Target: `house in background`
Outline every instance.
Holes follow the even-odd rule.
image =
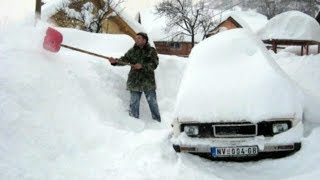
[[[209,31],[206,37],[209,37],[218,33],[226,30],[238,28],[242,28],[242,27],[233,17],[229,16],[226,20],[222,21],[218,26],[213,29]]]
[[[266,16],[263,15],[253,11],[228,11],[226,12],[221,14],[220,21],[220,23],[213,29],[209,31],[207,36],[205,37],[209,37],[223,31],[238,28],[244,28],[249,30],[253,32],[253,33],[257,33],[259,30],[263,28],[268,21]]]
[[[133,18],[126,13],[124,8],[117,6],[116,8],[112,9],[107,13],[106,17],[109,17],[103,20],[101,29],[100,29],[99,33],[120,34],[126,34],[134,38],[135,38],[136,33],[145,31],[141,25]],[[71,28],[84,29],[84,23],[67,17],[64,11],[56,11],[57,3],[50,1],[44,5],[43,4],[42,11],[42,19],[50,19],[50,21],[60,27],[66,27]],[[76,1],[76,2],[71,3],[67,6],[71,9],[74,9],[80,11],[82,6],[84,2],[80,2]],[[103,0],[89,0],[97,7],[101,6]]]
[[[152,39],[159,54],[175,55],[185,57],[189,56],[192,48],[192,45],[190,36],[182,35],[184,36],[179,36],[179,32],[182,32],[179,29],[168,32],[165,30],[166,26],[166,17],[158,17],[155,13],[154,9],[152,8],[150,9],[146,9],[140,12],[138,17],[139,21],[146,31],[151,39]],[[195,39],[196,43],[202,40],[202,36],[199,32]]]
[[[280,14],[276,16],[269,20],[265,27],[258,32],[258,35],[263,41],[267,46],[271,47],[276,54],[279,46],[285,47],[290,46],[296,47],[300,47],[300,55],[309,54],[310,50],[310,45],[316,48],[315,52],[320,53],[320,26],[318,22],[312,17],[304,13],[297,11],[289,11]]]
[[[158,53],[161,54],[174,55],[184,57],[188,57],[192,49],[192,46],[191,42],[178,41],[170,40],[166,40],[160,41],[162,40],[155,40],[154,43]]]

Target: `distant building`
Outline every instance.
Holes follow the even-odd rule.
[[[154,41],[154,43],[158,53],[161,54],[174,55],[184,57],[190,56],[189,55],[192,49],[192,45],[191,42],[167,41]]]
[[[143,27],[133,18],[125,13],[124,10],[125,9],[118,8],[114,9],[110,9],[107,13],[108,18],[105,18],[102,23],[102,26],[99,33],[122,34],[126,34],[134,38],[135,38],[136,33],[144,31]],[[58,26],[73,28],[84,29],[84,25],[83,22],[76,20],[72,18],[68,18],[63,11],[56,11],[52,14],[49,14],[49,20]],[[80,1],[72,2],[68,7],[79,11],[83,5],[84,2]],[[57,6],[50,1],[43,6],[44,11],[52,9],[52,7],[47,6]],[[97,7],[101,6],[102,0],[89,0]]]
[[[222,13],[221,21],[216,27],[208,32],[207,37],[209,37],[223,31],[238,28],[244,28],[256,33],[268,22],[267,17],[261,14],[251,11],[231,11],[223,14]]]
[[[179,30],[175,30],[170,32],[166,32],[165,27],[166,29],[166,18],[164,17],[157,17],[154,12],[154,9],[147,9],[145,10],[140,12],[139,15],[138,20],[145,29],[151,39],[152,39],[159,54],[175,55],[185,57],[189,56],[190,53],[192,49],[192,45],[190,36],[183,35],[182,37],[177,38],[177,34],[179,34]],[[199,34],[195,37],[195,43],[197,43],[202,40],[201,33],[197,33]]]
[[[242,28],[242,27],[234,18],[230,16],[231,17],[229,17],[225,20],[223,21],[217,26],[213,29],[209,31],[206,37],[209,37],[218,33],[224,31],[237,28]]]

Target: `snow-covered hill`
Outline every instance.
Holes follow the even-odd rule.
[[[0,179],[63,179],[68,180],[91,179],[189,179],[317,179],[320,174],[320,169],[318,165],[320,158],[319,146],[317,142],[320,137],[320,129],[316,122],[303,140],[302,150],[292,156],[282,159],[243,163],[221,162],[214,162],[187,154],[177,154],[173,151],[170,141],[171,129],[170,124],[173,117],[173,111],[177,94],[185,68],[189,64],[186,59],[173,56],[160,55],[160,64],[156,72],[156,78],[158,85],[158,98],[163,121],[160,125],[151,119],[146,100],[142,98],[141,121],[128,117],[127,112],[129,95],[125,88],[125,83],[129,67],[112,67],[106,60],[62,48],[58,53],[54,54],[43,49],[42,44],[46,26],[41,24],[36,27],[28,25],[11,28],[1,28],[0,53]],[[106,55],[119,56],[133,45],[133,41],[126,36],[89,34],[75,30],[59,29],[65,35],[65,43]],[[306,64],[305,69],[314,68],[315,61],[311,61],[306,57],[298,63]],[[307,83],[311,88],[315,88],[314,84],[319,84],[319,72],[314,71],[314,83]],[[294,74],[295,69],[284,63],[287,73]],[[319,59],[319,55],[310,57]],[[305,79],[309,77],[298,76]]]

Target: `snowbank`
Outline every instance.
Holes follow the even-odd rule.
[[[302,149],[293,156],[285,158],[246,163],[237,163],[213,162],[188,154],[176,154],[169,141],[170,135],[170,124],[173,118],[173,110],[178,90],[188,61],[174,56],[160,56],[160,63],[156,73],[156,77],[158,85],[158,102],[163,119],[163,123],[159,125],[151,119],[146,101],[143,96],[141,103],[141,120],[133,119],[128,116],[127,109],[129,96],[124,86],[129,68],[123,67],[112,67],[102,59],[62,48],[59,53],[53,54],[42,49],[42,43],[46,28],[34,28],[34,24],[30,23],[28,27],[24,26],[0,28],[1,35],[0,42],[0,164],[0,179],[20,180],[39,179],[53,180],[104,179],[151,179],[155,180],[172,179],[201,179],[205,180],[218,179],[239,179],[250,180],[259,179],[263,180],[276,179],[317,179],[320,174],[319,166],[320,156],[319,146],[320,128],[312,125],[313,130],[310,135],[304,138]],[[71,44],[83,49],[87,48],[98,53],[107,55],[124,53],[125,47],[130,47],[132,41],[122,36],[114,36],[82,34],[80,30],[58,29],[63,32],[66,44]]]
[[[271,52],[276,61],[281,67],[290,77],[292,79],[304,90],[305,97],[304,102],[304,119],[309,122],[320,123],[320,114],[319,110],[320,104],[320,75],[319,71],[320,67],[320,55],[299,56],[289,53],[283,50],[281,53],[275,54]]]
[[[0,50],[1,54],[0,63],[0,129],[0,179],[115,179],[140,177],[166,179],[174,173],[167,174],[174,166],[174,162],[170,167],[165,164],[175,161],[176,156],[168,139],[170,131],[171,116],[177,91],[183,71],[185,62],[180,58],[165,56],[160,57],[165,60],[160,62],[159,68],[167,69],[161,73],[156,72],[159,89],[158,94],[160,110],[164,121],[160,124],[152,120],[148,106],[143,96],[141,103],[141,119],[137,120],[128,116],[129,94],[125,89],[127,75],[129,71],[129,67],[113,67],[106,60],[63,48],[57,53],[53,53],[43,50],[42,45],[46,27],[21,27],[19,28],[6,30],[5,35],[0,42]],[[133,44],[132,39],[122,35],[116,35],[94,34],[72,29],[59,29],[64,35],[64,43],[84,49],[88,49],[100,54],[117,56],[126,52]],[[136,163],[138,157],[140,164]]]
[[[236,29],[220,33],[203,41],[194,48],[190,56],[190,62],[184,76],[180,91],[178,97],[176,109],[176,117],[189,119],[189,118],[204,122],[215,121],[229,121],[246,120],[255,122],[270,118],[291,117],[295,117],[301,120],[302,112],[302,103],[300,98],[300,92],[297,88],[275,62],[260,41],[254,38],[254,35],[243,29]]]
[[[260,32],[258,32],[259,36],[264,40],[273,39],[278,39],[287,40],[285,39],[294,40],[303,40],[316,41],[320,42],[320,26],[318,22],[312,17],[308,15],[298,11],[289,11],[280,14],[272,18]]]
[[[130,36],[123,34],[102,34],[92,33],[75,29],[65,28],[54,28],[56,29],[63,34],[64,39],[63,40],[63,44],[83,49],[92,52],[106,56],[120,56],[130,48],[134,46],[134,41]],[[121,46],[117,45],[114,43],[121,44]]]

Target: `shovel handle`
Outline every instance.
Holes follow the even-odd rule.
[[[62,47],[77,51],[81,52],[95,56],[107,59],[111,58],[107,56],[105,56],[91,52],[81,49],[73,47],[67,45],[61,44]]]
[[[61,47],[67,48],[73,50],[77,51],[91,55],[102,58],[109,59],[112,57],[105,56],[91,52],[81,49],[73,47],[67,45],[61,44]],[[130,65],[132,64],[123,62],[120,63],[119,61],[120,64],[124,65],[128,65],[132,66]]]

